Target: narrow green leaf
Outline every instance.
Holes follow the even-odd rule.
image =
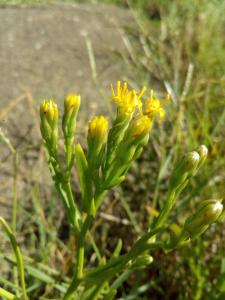
[[[92,184],[89,172],[88,163],[83,150],[80,144],[76,144],[75,147],[75,155],[77,168],[79,179],[81,191],[83,198],[83,210],[84,210],[88,213],[90,213],[91,208],[92,190]]]
[[[0,296],[4,298],[3,299],[11,300],[15,300],[18,299],[15,295],[11,293],[0,287]]]

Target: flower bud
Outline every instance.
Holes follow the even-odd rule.
[[[75,133],[76,123],[76,118],[77,114],[80,104],[80,96],[75,94],[69,94],[64,101],[64,113],[62,123],[62,127],[65,137],[70,138],[72,138],[73,137]]]
[[[200,160],[198,166],[199,169],[204,163],[206,159],[208,154],[208,150],[206,146],[205,145],[201,145],[194,151],[198,152],[199,156],[200,156]]]
[[[148,141],[148,139],[149,133],[152,127],[152,121],[146,116],[141,114],[137,116],[136,116],[134,120],[131,121],[130,126],[129,126],[125,137],[125,141],[130,141],[135,143],[133,144],[146,144],[146,136]]]
[[[90,121],[89,126],[88,135],[88,139],[93,139],[98,138],[101,142],[104,141],[105,143],[106,139],[108,130],[108,123],[107,119],[103,116],[95,117]]]
[[[142,254],[142,255],[138,257],[135,261],[133,265],[134,268],[145,268],[145,267],[153,262],[153,257],[147,254]]]
[[[40,127],[42,136],[45,143],[51,155],[55,156],[57,151],[58,130],[58,109],[56,104],[53,99],[49,100],[44,100],[41,105],[40,108],[40,113],[41,123]]]
[[[200,155],[195,151],[193,151],[186,154],[181,161],[178,162],[175,167],[170,180],[170,186],[172,189],[179,186],[181,184],[187,179],[187,177],[191,175],[196,169],[198,165],[200,160]]]
[[[88,141],[88,145],[89,159],[92,160],[95,158],[97,158],[102,148],[106,142],[108,133],[108,123],[107,119],[103,116],[97,116],[92,119],[89,124],[88,135],[87,139]]]
[[[207,229],[209,225],[217,221],[217,220],[220,216],[223,210],[223,206],[219,200],[207,200],[201,202],[196,213],[192,215],[185,221],[184,228],[185,231],[188,232],[191,238],[195,237],[201,234]]]
[[[58,109],[57,104],[53,101],[55,100],[52,99],[48,100],[44,100],[41,105],[40,108],[40,115],[42,123],[45,119],[51,128],[52,128],[56,126],[58,121]]]
[[[80,96],[75,94],[69,94],[66,98],[64,102],[64,108],[65,112],[68,112],[72,110],[74,111],[78,111],[80,104]]]

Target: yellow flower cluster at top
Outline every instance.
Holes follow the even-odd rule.
[[[129,90],[126,82],[122,84],[118,80],[116,89],[112,88],[112,100],[116,103],[118,110],[119,114],[130,115],[134,112],[137,107],[139,114],[143,114],[147,116],[152,120],[157,117],[161,120],[164,118],[165,114],[163,107],[170,98],[168,94],[165,99],[160,102],[160,100],[154,97],[154,93],[151,89],[150,96],[146,101],[145,106],[143,112],[142,110],[143,104],[141,99],[144,94],[146,90],[145,85],[142,89],[139,94],[133,89]]]

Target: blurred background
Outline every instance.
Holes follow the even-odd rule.
[[[92,230],[101,253],[105,253],[108,258],[120,237],[123,241],[123,252],[127,251],[137,237],[146,230],[156,211],[162,206],[166,195],[169,177],[175,161],[200,144],[205,144],[209,149],[209,159],[199,175],[191,181],[191,185],[182,193],[169,222],[181,224],[187,215],[193,212],[198,201],[213,198],[224,198],[225,172],[224,168],[225,154],[225,0],[219,0],[104,0],[88,1],[70,0],[62,1],[0,0],[0,212],[10,223],[14,219],[13,212],[17,214],[17,233],[24,255],[62,272],[61,276],[71,275],[71,264],[74,260],[75,242],[71,236],[61,204],[51,182],[40,137],[38,109],[41,99],[54,97],[61,110],[64,97],[71,92],[81,94],[82,104],[78,119],[77,140],[85,145],[87,122],[95,114],[113,114],[109,99],[111,93],[110,84],[120,80],[126,80],[130,86],[138,90],[144,85],[155,90],[157,96],[164,97],[167,92],[172,96],[168,104],[165,122],[155,126],[149,143],[139,161],[135,163],[122,186],[110,192],[99,213]],[[225,236],[224,223],[211,227],[203,236],[186,247],[168,254],[158,251],[154,253],[154,262],[145,270],[134,273],[119,291],[117,299],[170,299],[225,299]],[[11,265],[8,252],[9,243],[0,231],[0,286],[11,287],[4,278],[11,278]],[[32,299],[46,299],[43,297],[57,297],[58,290],[48,280],[44,283],[35,278],[28,286],[35,286]],[[74,169],[74,191],[80,199],[76,173]],[[96,259],[90,248],[89,259],[90,265],[95,263]]]

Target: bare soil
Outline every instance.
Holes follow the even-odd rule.
[[[130,72],[121,58],[127,52],[119,29],[132,23],[132,17],[127,10],[111,6],[101,5],[80,4],[72,5],[59,4],[48,6],[37,6],[25,5],[0,7],[0,126],[10,139],[15,149],[20,149],[17,179],[18,195],[23,196],[29,181],[31,185],[38,180],[47,184],[48,172],[40,167],[40,161],[45,161],[40,152],[40,138],[38,120],[38,107],[42,98],[54,97],[61,108],[66,93],[75,92],[82,95],[82,121],[87,119],[95,113],[107,110],[107,98],[110,94],[110,83],[128,77]],[[13,166],[12,156],[6,144],[0,141],[0,214],[3,214],[4,206],[11,207],[13,174]],[[83,125],[80,129],[80,135],[84,135],[86,130]]]

